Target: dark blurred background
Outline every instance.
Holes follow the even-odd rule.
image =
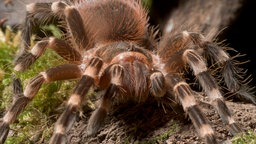
[[[255,87],[256,83],[256,43],[255,45],[256,40],[254,35],[256,32],[256,10],[255,12],[256,5],[256,1],[254,0],[246,0],[239,14],[235,20],[229,27],[226,32],[223,38],[224,38],[228,41],[226,41],[229,45],[237,50],[242,53],[248,55],[244,58],[251,61],[243,66],[249,70],[249,72],[253,75],[254,81],[253,79],[253,84]]]
[[[235,19],[228,26],[222,33],[219,38],[221,40],[225,40],[225,43],[229,46],[234,48],[242,54],[246,54],[246,56],[241,58],[242,61],[246,61],[249,60],[251,61],[247,63],[242,66],[246,69],[248,69],[248,73],[252,74],[253,78],[252,86],[256,86],[256,42],[256,36],[253,35],[256,34],[256,1],[254,0],[243,0],[241,4],[241,8],[237,11]],[[179,0],[154,0],[152,3],[152,9],[150,13],[152,20],[151,18],[151,23],[154,24],[160,24],[164,22],[168,17],[171,12],[178,4]]]

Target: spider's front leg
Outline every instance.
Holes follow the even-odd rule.
[[[112,103],[111,103],[114,97],[117,97],[121,95],[123,96],[125,92],[123,88],[122,81],[123,81],[124,73],[124,69],[121,65],[117,64],[114,64],[105,70],[105,74],[102,76],[100,80],[105,81],[106,81],[106,85],[109,85],[105,88],[107,89],[101,100],[101,102],[99,106],[92,114],[89,120],[87,128],[87,135],[90,136],[95,135],[98,131],[101,126],[102,126],[106,116],[110,108]]]
[[[168,89],[170,89],[174,94],[179,102],[183,107],[184,111],[188,114],[190,119],[191,119],[194,126],[200,137],[204,139],[207,144],[216,144],[218,143],[213,130],[205,116],[201,110],[195,98],[196,93],[190,88],[189,84],[186,83],[182,75],[175,71],[174,71],[173,67],[169,67],[172,65],[166,65],[168,64],[172,64],[167,62],[162,66],[166,66],[164,67],[159,67],[160,71],[156,71],[151,74],[150,77],[150,93],[156,98],[168,96]],[[172,57],[167,56],[171,62],[173,60]],[[174,59],[177,60],[179,59]]]
[[[65,143],[67,142],[65,134],[67,133],[72,126],[74,122],[76,117],[76,113],[81,105],[82,102],[84,97],[87,93],[89,89],[94,83],[103,64],[102,60],[98,58],[92,58],[88,65],[84,71],[82,77],[75,88],[69,99],[66,107],[65,110],[59,118],[55,126],[54,133],[50,140],[50,144],[56,144]]]
[[[183,107],[184,110],[189,116],[192,121],[192,122],[200,137],[204,139],[207,144],[216,144],[218,143],[216,138],[214,134],[214,131],[203,113],[197,103],[195,97],[196,94],[184,80],[181,76],[180,74],[174,73],[168,73],[165,77],[167,84],[173,91],[173,92],[177,97],[179,101]]]
[[[80,78],[82,74],[82,71],[80,67],[76,65],[72,64],[68,64],[64,65],[61,65],[54,68],[51,68],[46,71],[41,73],[37,76],[32,79],[25,88],[24,92],[22,92],[22,87],[19,81],[15,80],[13,86],[14,84],[14,96],[12,104],[5,114],[3,118],[0,123],[0,144],[3,144],[7,137],[9,129],[9,125],[13,123],[16,119],[17,117],[23,110],[26,106],[34,97],[38,92],[41,86],[44,82],[50,82],[59,80],[74,79]]]

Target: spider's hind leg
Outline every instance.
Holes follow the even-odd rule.
[[[243,132],[233,118],[231,112],[227,106],[221,92],[219,87],[213,76],[211,75],[206,66],[206,62],[204,60],[200,55],[195,49],[188,49],[186,50],[185,50],[182,56],[184,61],[189,64],[193,71],[200,84],[205,92],[209,98],[211,103],[217,111],[220,116],[222,120],[229,128],[231,133],[234,135],[238,133]]]
[[[247,78],[245,78],[246,70],[238,66],[243,63],[236,60],[235,61],[236,56],[234,57],[230,57],[226,51],[221,47],[216,44],[208,42],[205,42],[204,47],[203,47],[205,52],[204,53],[214,60],[218,66],[223,77],[225,83],[229,91],[235,94],[242,100],[248,101],[253,103],[256,104],[256,98],[253,94],[253,92],[252,92],[254,88],[249,86],[248,84],[251,80],[250,76]]]
[[[15,68],[14,69],[18,71],[23,71],[25,70],[37,60],[44,52],[47,47],[51,48],[55,51],[61,56],[65,59],[72,62],[80,62],[82,58],[77,50],[69,45],[68,43],[62,40],[60,40],[56,38],[46,38],[42,40],[37,42],[35,46],[30,50],[30,43],[32,34],[36,28],[37,28],[42,25],[44,25],[48,23],[53,19],[54,19],[58,18],[63,20],[64,18],[64,9],[69,6],[66,3],[62,2],[55,2],[53,3],[34,3],[27,5],[27,13],[26,18],[22,32],[22,38],[21,43],[20,50],[15,60],[14,61]]]
[[[27,59],[32,59],[26,62],[33,63],[33,58],[29,53],[31,38],[33,32],[35,28],[39,26],[40,23],[44,22],[44,23],[49,20],[53,17],[53,14],[50,7],[51,3],[33,3],[28,5],[27,4],[26,9],[27,9],[25,21],[23,25],[20,49],[16,59],[14,60],[14,64],[16,65],[21,63],[20,61],[25,57],[30,57]],[[26,69],[25,67],[24,69]]]
[[[189,32],[191,33],[188,33],[191,39],[196,46],[198,46],[196,50],[203,53],[201,54],[204,55],[206,59],[207,59],[216,66],[218,71],[221,75],[228,90],[232,93],[236,94],[240,99],[252,102],[252,103],[256,104],[256,98],[251,91],[255,88],[251,88],[248,84],[251,80],[251,77],[245,78],[246,70],[238,66],[242,64],[243,63],[233,59],[240,56],[238,53],[238,55],[234,57],[230,57],[228,53],[220,46],[215,43],[207,41],[205,39],[201,34],[195,33]]]

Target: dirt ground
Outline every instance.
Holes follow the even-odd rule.
[[[113,112],[110,113],[108,117],[105,121],[105,125],[101,128],[97,135],[92,137],[86,137],[86,131],[87,121],[89,117],[91,112],[86,113],[85,117],[76,122],[74,126],[69,133],[69,139],[70,143],[75,144],[118,144],[122,143],[127,144],[138,144],[142,143],[147,144],[199,144],[203,143],[202,139],[199,138],[191,122],[183,113],[182,108],[178,107],[164,111],[161,107],[151,103],[150,104],[146,103],[148,104],[144,104],[133,106],[124,106],[116,108]],[[236,102],[227,102],[228,106],[234,115],[234,119],[238,122],[245,131],[250,129],[256,132],[256,106],[251,104],[244,104]],[[222,142],[230,139],[233,137],[227,129],[220,119],[218,115],[210,105],[205,102],[200,102],[200,105],[216,132],[216,136],[220,142]]]

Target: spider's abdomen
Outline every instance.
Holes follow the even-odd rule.
[[[148,22],[146,11],[142,7],[140,3],[128,0],[93,0],[91,1],[85,1],[76,5],[76,7],[81,15],[86,33],[89,33],[90,37],[94,44],[97,43],[107,42],[114,41],[132,41],[136,43],[141,43],[146,34],[147,30],[147,20]]]

